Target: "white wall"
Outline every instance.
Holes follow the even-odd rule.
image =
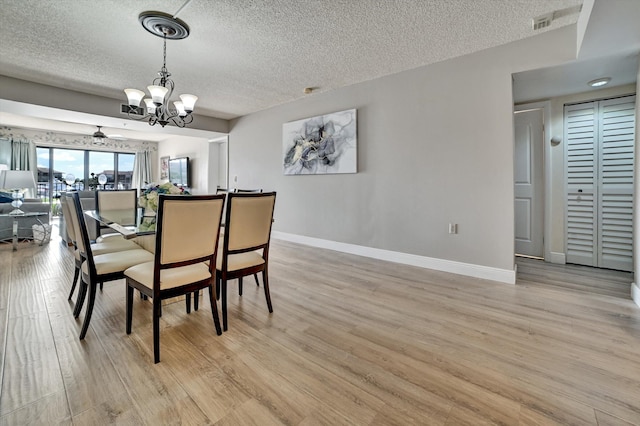
[[[549,66],[575,58],[576,28],[571,26],[497,48],[317,95],[232,121],[230,135],[230,176],[238,176],[237,187],[259,187],[278,191],[274,231],[432,258],[513,271],[514,259],[512,73],[534,68]],[[350,175],[282,176],[282,123],[349,108],[358,108],[358,173]],[[450,235],[447,231],[449,221],[459,225],[459,235]]]
[[[126,97],[123,92],[123,97],[119,99],[108,98],[26,81],[0,75],[0,94],[1,99],[71,111],[81,111],[86,114],[93,114],[105,117],[110,117],[129,122],[131,126],[138,122],[129,120],[120,111],[120,105],[126,102]],[[195,135],[197,129],[203,130],[210,134],[206,136],[211,137],[212,132],[226,133],[228,129],[228,120],[194,114],[194,121],[189,127],[183,128],[171,127],[171,131],[177,134],[188,134]],[[8,109],[7,112],[15,112]]]
[[[209,164],[209,142],[205,139],[186,137],[183,136],[170,138],[159,143],[156,169],[160,168],[159,162],[161,157],[169,156],[170,158],[189,157],[190,161],[191,185],[190,189],[193,194],[206,194],[210,192],[208,172]],[[154,176],[159,179],[159,174]],[[212,192],[215,193],[215,187]]]
[[[220,185],[218,175],[218,165],[220,160],[219,143],[209,142],[208,145],[208,166],[207,170],[208,178],[208,188],[216,188]]]
[[[209,152],[208,175],[208,187],[210,193],[214,193],[218,187],[224,188],[228,188],[227,169],[227,160],[228,138],[226,137],[209,142]]]

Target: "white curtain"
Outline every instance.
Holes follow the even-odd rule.
[[[8,169],[11,164],[11,144],[12,140],[10,138],[0,137],[0,164],[6,165]]]
[[[11,160],[10,169],[14,170],[31,171],[35,182],[38,182],[37,158],[36,155],[36,147],[34,141],[20,140],[13,138],[11,141]],[[30,195],[36,197],[37,192],[37,187],[29,191],[36,191]]]
[[[135,158],[132,182],[133,187],[138,189],[143,188],[147,184],[152,182],[152,176],[150,156],[150,151],[143,151],[141,152],[137,152]]]
[[[11,144],[11,163],[10,168],[13,170],[29,170],[37,172],[36,149],[35,145],[32,141],[12,139]]]

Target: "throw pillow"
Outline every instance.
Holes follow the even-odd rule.
[[[0,192],[0,203],[10,203],[13,201],[12,194],[7,192]]]

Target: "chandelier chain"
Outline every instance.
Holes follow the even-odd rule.
[[[163,53],[163,69],[166,70],[166,33],[163,38],[164,42]]]

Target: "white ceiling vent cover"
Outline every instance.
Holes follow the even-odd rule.
[[[550,26],[552,21],[553,21],[554,16],[554,12],[547,14],[538,16],[538,17],[533,18],[532,22],[533,30],[539,30]]]
[[[121,109],[120,113],[125,114],[131,113],[130,114],[130,115],[135,116],[139,116],[141,117],[145,115],[144,110],[142,107],[136,107],[132,108],[127,104],[121,104]]]

